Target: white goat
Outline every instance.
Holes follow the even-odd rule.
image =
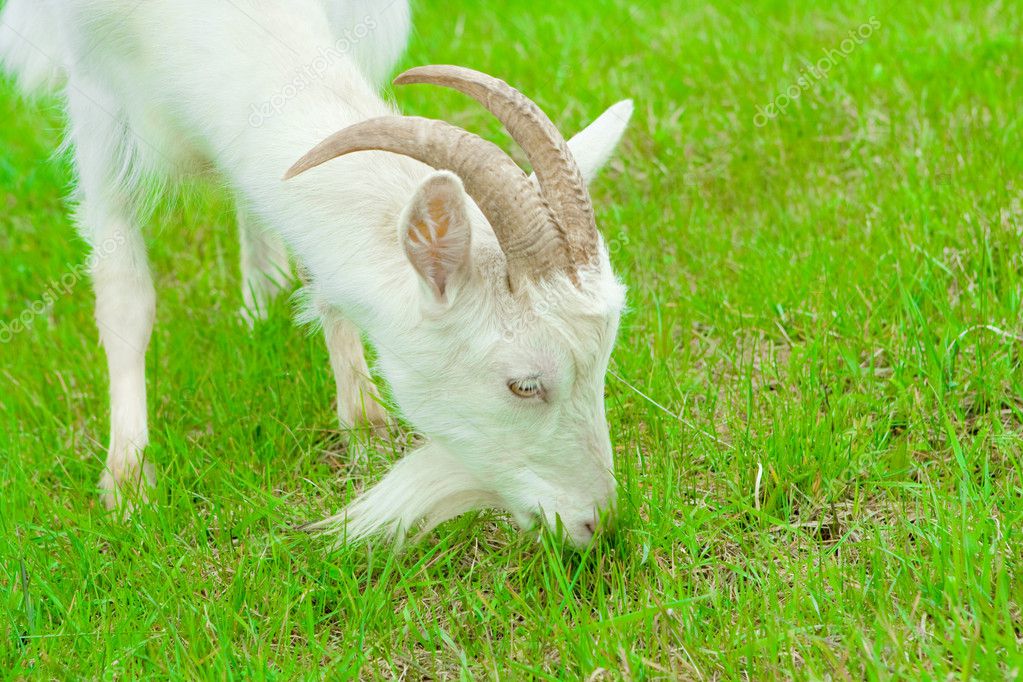
[[[597,516],[615,503],[615,478],[603,402],[604,378],[625,297],[595,226],[586,184],[609,157],[631,114],[631,102],[619,102],[567,143],[537,106],[501,81],[457,67],[425,67],[405,73],[398,82],[430,82],[461,90],[490,108],[524,149],[538,176],[530,179],[493,144],[440,121],[398,116],[373,90],[399,58],[409,30],[409,11],[405,0],[9,0],[0,19],[0,58],[26,89],[60,89],[66,98],[77,177],[76,224],[97,255],[93,272],[98,328],[110,367],[111,434],[101,493],[107,506],[129,512],[154,483],[154,470],[142,457],[148,441],[144,359],[154,319],[155,295],[140,228],[152,187],[189,173],[213,168],[237,195],[245,309],[257,318],[288,277],[288,251],[308,274],[312,308],[322,323],[337,384],[337,409],[342,428],[387,421],[364,358],[360,330],[378,350],[379,366],[404,416],[427,437],[427,444],[405,456],[384,479],[339,514],[313,526],[357,539],[376,533],[399,541],[418,522],[426,528],[470,509],[491,506],[507,509],[522,527],[560,522],[570,541],[583,546],[593,537]]]

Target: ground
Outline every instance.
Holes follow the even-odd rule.
[[[541,3],[418,2],[413,40],[402,65],[458,62],[501,75],[534,96],[565,131],[574,131],[621,97],[634,97],[637,113],[620,153],[592,189],[599,219],[631,301],[608,377],[607,400],[623,515],[617,536],[578,556],[518,532],[500,515],[485,513],[451,521],[402,554],[358,547],[332,554],[291,527],[340,507],[400,455],[398,446],[377,442],[367,462],[351,461],[339,443],[326,354],[319,338],[292,324],[287,300],[251,334],[242,322],[231,201],[218,188],[196,185],[160,207],[147,232],[157,278],[158,321],[148,360],[153,457],[163,474],[153,504],[123,524],[104,515],[96,490],[106,441],[106,374],[81,265],[88,255],[66,216],[69,163],[51,155],[61,136],[57,102],[22,102],[8,82],[0,87],[0,322],[0,487],[0,677],[73,679],[361,677],[551,679],[1015,679],[1023,668],[1021,521],[1023,514],[1023,109],[1023,5],[1013,2],[646,2]],[[496,123],[466,97],[418,86],[393,93],[405,112],[447,118],[513,148]]]

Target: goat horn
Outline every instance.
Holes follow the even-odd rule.
[[[481,72],[453,65],[429,65],[409,69],[393,80],[396,85],[427,83],[455,89],[475,99],[499,119],[512,137],[525,152],[536,174],[543,196],[553,209],[569,251],[570,263],[584,265],[596,261],[599,240],[591,201],[586,183],[563,136],[547,115],[530,99],[504,81]]]
[[[328,137],[298,160],[284,175],[285,181],[337,157],[359,151],[379,150],[405,155],[436,168],[453,172],[461,177],[468,193],[475,201],[492,226],[507,259],[510,285],[514,291],[523,279],[537,280],[550,271],[568,269],[567,255],[555,229],[550,209],[521,168],[496,145],[462,129],[442,121],[417,117],[384,116],[356,123]]]

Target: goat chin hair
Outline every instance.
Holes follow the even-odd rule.
[[[362,494],[340,512],[325,519],[304,525],[301,529],[315,534],[335,536],[333,548],[374,538],[382,539],[399,547],[403,545],[410,530],[419,526],[418,538],[444,521],[466,512],[494,504],[493,496],[481,490],[479,483],[440,446],[428,443],[405,456],[378,483]]]

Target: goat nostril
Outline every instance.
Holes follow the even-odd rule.
[[[592,537],[595,533],[595,525],[594,521],[590,520],[583,523],[584,527],[589,533]]]

